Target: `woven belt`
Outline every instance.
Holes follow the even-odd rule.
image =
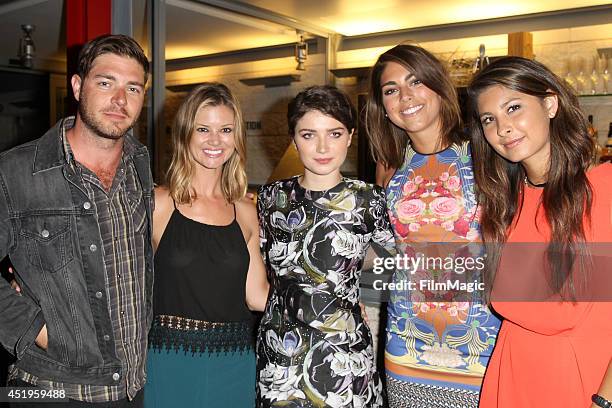
[[[241,326],[245,324],[251,324],[248,322],[211,322],[169,315],[157,315],[154,320],[154,325],[157,321],[160,326],[180,330],[205,330],[225,328],[233,328]]]
[[[182,350],[186,352],[198,353],[207,352],[211,353],[220,352],[231,352],[252,350],[254,345],[254,337],[252,323],[248,321],[230,322],[211,322],[175,316],[159,315],[154,318],[152,327],[149,333],[149,347],[155,350]]]

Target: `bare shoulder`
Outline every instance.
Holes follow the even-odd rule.
[[[256,206],[254,201],[246,197],[244,197],[235,203],[236,206],[237,216],[243,219],[248,222],[253,222],[251,221],[257,222],[257,213]]]
[[[159,186],[154,189],[155,199],[155,212],[162,213],[166,213],[174,208],[173,203],[172,197],[169,190],[166,186]]]
[[[174,207],[172,198],[167,187],[161,186],[156,187],[154,192],[155,196],[155,207],[153,213],[153,245],[156,250],[159,243],[173,212]]]
[[[154,192],[156,201],[160,201],[158,202],[163,205],[166,202],[171,202],[171,197],[169,189],[165,186],[160,185],[155,187]]]
[[[251,200],[245,197],[235,202],[237,218],[237,220],[245,234],[246,241],[248,241],[254,236],[259,236],[259,225],[255,203]]]

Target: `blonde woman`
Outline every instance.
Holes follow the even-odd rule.
[[[251,310],[263,311],[269,288],[259,250],[259,234],[257,214],[252,202],[244,198],[247,185],[245,170],[245,136],[237,102],[227,87],[216,83],[205,83],[193,90],[178,110],[172,132],[173,155],[167,178],[168,186],[156,188],[153,239],[155,254],[154,321],[149,337],[148,378],[144,403],[148,407],[188,406],[225,407],[253,407],[255,399],[255,360]]]

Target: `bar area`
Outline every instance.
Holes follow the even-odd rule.
[[[243,408],[250,407],[528,408],[538,406],[612,408],[612,3],[599,0],[493,1],[469,0],[0,0],[0,353],[0,408],[51,402],[50,406]]]

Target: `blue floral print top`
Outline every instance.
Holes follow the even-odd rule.
[[[478,390],[495,342],[500,322],[482,302],[478,293],[462,301],[446,301],[443,292],[432,293],[426,289],[393,291],[388,309],[387,341],[385,354],[387,375],[400,381]],[[400,255],[434,252],[438,255],[454,257],[467,254],[474,259],[484,256],[480,235],[479,214],[474,190],[475,186],[469,141],[458,145],[454,144],[438,153],[428,155],[417,153],[408,145],[404,162],[391,179],[386,191],[388,211]],[[394,282],[427,280],[444,283],[449,277],[446,270],[432,268],[419,269],[409,273],[397,269]]]

